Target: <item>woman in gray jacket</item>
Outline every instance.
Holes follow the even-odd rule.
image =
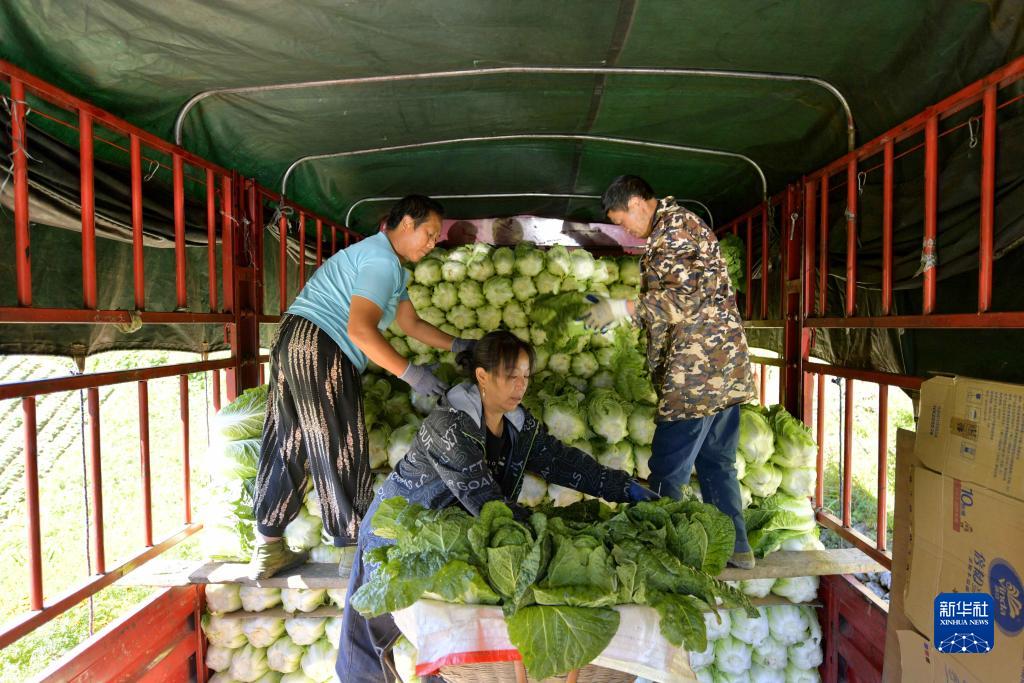
[[[549,434],[540,421],[522,407],[534,360],[533,349],[508,331],[494,331],[482,337],[473,350],[462,353],[457,360],[471,378],[451,389],[421,426],[408,453],[376,493],[359,533],[358,547],[348,588],[349,597],[368,580],[377,567],[365,559],[367,551],[389,542],[372,533],[372,516],[382,500],[397,496],[432,510],[458,504],[476,516],[487,501],[502,500],[524,519],[529,512],[515,503],[527,470],[548,481],[614,502],[635,502],[659,497],[623,472],[604,467],[583,451],[567,446]],[[337,666],[338,675],[347,683],[380,683],[386,680],[384,654],[400,633],[389,614],[367,620],[346,603]]]

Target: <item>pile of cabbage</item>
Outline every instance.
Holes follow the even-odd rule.
[[[587,251],[555,247],[545,252],[524,243],[513,249],[471,244],[446,253],[438,249],[413,269],[408,292],[420,315],[453,335],[477,339],[490,330],[504,328],[531,342],[537,351],[535,373],[524,403],[557,438],[594,456],[600,462],[646,480],[654,425],[656,396],[646,370],[642,332],[625,323],[599,334],[588,330],[577,319],[586,308],[585,293],[634,299],[641,277],[637,257],[593,258]],[[742,406],[737,467],[751,544],[760,557],[778,550],[820,549],[813,510],[806,496],[813,492],[816,448],[807,428],[779,407]],[[241,629],[254,619],[223,618],[213,612],[258,611],[258,594],[274,606],[294,607],[297,615],[327,604],[343,605],[343,596],[318,590],[306,593],[242,588],[239,600],[212,600],[204,625],[212,647],[207,662],[218,672],[214,682],[243,681],[281,681],[330,680],[329,667],[317,665],[324,658],[333,663],[340,618],[311,617],[275,620],[265,632],[279,635],[268,644],[258,635],[254,644]],[[267,393],[266,386],[246,392],[215,417],[209,465],[214,495],[207,509],[203,546],[208,558],[248,562],[253,538],[252,497]],[[365,417],[376,488],[408,450],[419,425],[437,401],[410,393],[407,385],[372,365],[363,379]],[[339,562],[343,550],[322,543],[319,499],[310,487],[299,516],[284,532],[290,546],[311,551],[310,562]],[[438,363],[437,374],[451,385],[460,380],[451,354],[426,347],[393,326],[384,333],[394,348],[415,363]],[[818,583],[815,577],[737,582],[735,586],[751,597],[781,596],[798,603],[816,599]],[[693,653],[693,664],[702,680],[786,680],[767,677],[768,666],[750,653],[750,664],[742,674],[728,658],[708,664],[706,653]],[[568,506],[584,496],[527,474],[518,501],[529,506]],[[720,648],[723,653],[756,648],[733,635]],[[210,586],[208,597],[231,588]],[[407,647],[402,656],[415,662],[415,651]],[[307,627],[320,635],[290,633]],[[805,669],[799,657],[790,670]],[[696,479],[688,488],[699,497]]]
[[[740,434],[738,452],[741,457],[737,463],[745,501],[767,498],[780,491],[792,497],[808,497],[813,494],[816,478],[816,461],[817,447],[808,427],[791,415],[780,405],[765,408],[754,405],[744,405],[740,417]]]
[[[206,664],[215,673],[210,679],[211,683],[253,682],[264,683],[321,683],[333,680],[341,627],[341,617],[318,617],[306,615],[327,602],[343,608],[345,590],[290,589],[264,588],[226,584],[212,584],[206,588],[207,612],[202,619],[202,626],[208,641]],[[273,608],[282,608],[293,615],[289,618],[259,615]],[[241,617],[238,613],[240,609],[250,614]]]
[[[814,608],[795,605],[778,605],[758,608],[759,616],[753,619],[742,610],[720,611],[721,620],[709,613],[705,615],[708,638],[707,648],[702,652],[689,652],[690,665],[701,683],[817,683],[821,680],[817,669],[823,661],[821,641],[822,633]]]
[[[255,532],[253,498],[268,390],[266,385],[246,391],[214,416],[211,426],[211,445],[205,461],[210,480],[207,498],[203,505],[204,530],[201,537],[201,548],[206,557],[216,560],[247,562],[251,556]],[[295,520],[285,528],[284,537],[290,547],[310,551],[310,562],[338,563],[345,552],[352,552],[322,542],[321,531],[322,525],[320,503],[310,477],[304,497],[304,504]]]
[[[263,683],[318,683],[332,681],[342,618],[306,616],[324,605],[344,606],[345,591],[265,588],[213,583],[206,588],[207,613],[203,616],[203,628],[208,641],[206,663],[215,673],[210,679],[212,683],[256,682]],[[267,397],[267,386],[248,390],[224,408],[212,419],[212,443],[206,462],[211,481],[204,509],[204,530],[201,537],[203,554],[212,559],[247,562],[251,554],[255,528],[252,504]],[[310,484],[298,517],[285,528],[284,539],[290,546],[310,551],[310,562],[339,563],[345,550],[322,543],[320,501]],[[275,607],[294,615],[290,618],[260,615]]]
[[[264,385],[246,391],[214,416],[211,423],[211,444],[205,463],[210,479],[208,499],[203,505],[204,530],[201,537],[203,552],[207,557],[229,559],[250,557],[254,536],[253,510],[252,505],[268,388]]]

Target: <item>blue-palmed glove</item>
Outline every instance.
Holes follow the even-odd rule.
[[[643,486],[635,480],[630,482],[628,493],[631,502],[655,501],[660,499],[660,495],[648,488]]]
[[[453,339],[451,350],[454,355],[457,356],[464,351],[473,351],[476,345],[477,341],[472,339],[459,338],[457,337]]]
[[[448,389],[447,385],[435,376],[431,370],[426,366],[410,363],[406,369],[398,378],[408,383],[415,392],[427,396],[440,396]]]
[[[603,332],[614,323],[621,319],[629,317],[628,303],[627,299],[614,299],[589,294],[585,297],[592,304],[581,319],[587,327]]]

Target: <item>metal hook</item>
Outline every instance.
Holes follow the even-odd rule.
[[[291,215],[294,215],[295,211],[293,207],[283,204],[279,202],[275,208],[274,212],[264,227],[265,230],[273,230],[277,224],[280,218],[285,216],[290,228],[290,221],[287,220]]]
[[[978,131],[979,131],[981,123],[981,116],[975,116],[968,120],[968,129],[970,138],[969,143],[969,149],[975,149],[979,141]]]
[[[862,171],[857,173],[857,188],[858,196],[863,195],[864,186],[866,182],[867,176],[867,171]]]
[[[790,214],[791,223],[791,227],[789,236],[789,240],[792,241],[795,235],[795,227],[799,217],[799,215],[796,211]]]
[[[151,165],[147,172],[147,175],[144,177],[143,182],[149,182],[156,174],[160,167],[159,161],[154,160],[150,160]]]
[[[239,221],[233,216],[227,213],[225,210],[221,209],[219,212],[220,216],[228,218],[235,226],[239,226]]]

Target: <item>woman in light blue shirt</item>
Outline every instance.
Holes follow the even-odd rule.
[[[270,388],[254,500],[257,534],[250,572],[254,579],[268,578],[281,570],[304,562],[307,554],[289,549],[282,539],[284,528],[300,513],[309,470],[321,504],[324,531],[336,547],[355,547],[359,525],[373,497],[360,378],[369,360],[410,384],[417,393],[439,396],[447,387],[425,366],[412,364],[395,351],[381,333],[395,320],[405,334],[435,348],[460,352],[472,347],[473,341],[454,338],[418,317],[406,291],[405,263],[416,263],[432,252],[442,228],[443,206],[426,196],[410,195],[397,202],[389,212],[384,230],[349,247],[328,259],[312,276],[283,317],[271,353]]]

